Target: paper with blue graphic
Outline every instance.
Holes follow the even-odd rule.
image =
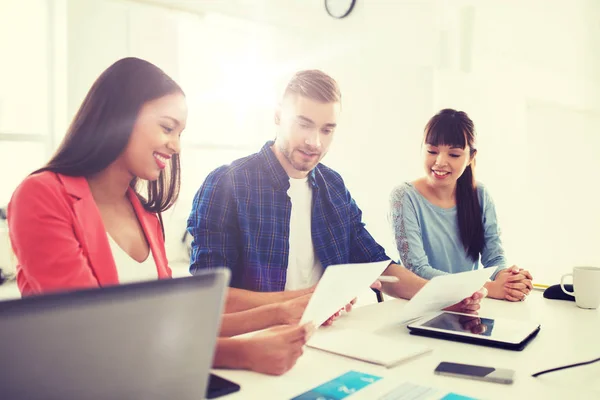
[[[371,384],[381,379],[381,377],[358,372],[356,371],[350,371],[346,373],[292,399],[290,400],[338,400],[343,399]]]
[[[439,400],[477,400],[476,398],[470,397],[465,396],[454,393],[449,393]]]

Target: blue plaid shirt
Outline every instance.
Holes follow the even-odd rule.
[[[271,149],[272,142],[267,142],[259,152],[219,168],[210,173],[196,195],[187,227],[193,238],[190,272],[194,273],[207,268],[228,267],[232,272],[231,286],[254,291],[284,291],[288,261],[291,201],[287,193],[290,185],[288,176]],[[340,175],[322,164],[318,164],[308,175],[313,194],[312,219],[312,236],[315,252],[323,267],[336,264],[383,261],[389,258],[363,226],[362,213],[348,192]]]

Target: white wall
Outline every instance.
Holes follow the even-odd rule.
[[[0,207],[6,205],[13,190],[28,172],[33,167],[43,160],[46,155],[46,144],[44,140],[30,141],[29,137],[49,135],[49,86],[47,72],[49,68],[49,48],[47,39],[48,25],[48,8],[44,0],[31,0],[29,8],[16,1],[0,1],[0,54],[2,54],[0,65],[0,139],[5,135],[13,140],[0,141]],[[18,41],[9,39],[19,37]]]
[[[138,4],[133,2],[105,0],[101,1],[87,0],[68,0],[68,61],[69,115],[72,117],[92,84],[102,71],[122,57],[133,56],[143,58],[154,63],[177,80],[178,74],[177,54],[178,42],[176,22],[169,13],[165,13],[164,9]]]

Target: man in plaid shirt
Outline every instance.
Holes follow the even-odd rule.
[[[341,96],[337,83],[320,70],[299,71],[288,84],[281,103],[275,115],[276,140],[266,143],[259,152],[219,168],[211,172],[196,195],[188,222],[188,230],[193,237],[190,273],[207,268],[227,267],[233,272],[226,308],[227,312],[236,312],[310,295],[326,267],[335,264],[372,262],[390,259],[364,227],[361,211],[350,195],[340,174],[320,163],[327,152],[336,130],[341,101]],[[389,295],[410,299],[427,281],[390,260],[390,264],[383,274],[398,277],[398,283],[382,283],[382,290]],[[476,311],[485,292],[477,292],[453,308],[462,311]]]

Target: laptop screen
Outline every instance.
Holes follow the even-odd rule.
[[[10,365],[0,376],[3,397],[35,399],[50,398],[155,398],[199,399],[204,397],[215,348],[229,275],[226,269],[190,277],[130,284],[98,289],[29,298],[0,303],[0,350],[3,365]]]

